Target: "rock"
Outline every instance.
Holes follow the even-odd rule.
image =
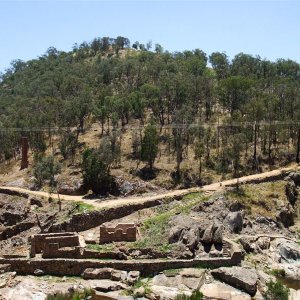
[[[39,276],[43,276],[45,274],[43,270],[39,269],[37,269],[34,271],[34,275]]]
[[[243,217],[241,211],[236,211],[238,212],[231,212],[227,214],[226,220],[232,232],[236,233],[240,233],[243,227]]]
[[[111,275],[113,271],[113,269],[111,268],[98,268],[94,269],[92,268],[88,268],[87,270],[86,268],[82,274],[82,277],[85,279],[111,279]]]
[[[77,177],[69,177],[68,180],[68,182],[65,182],[59,185],[58,188],[58,192],[59,194],[72,195],[82,195],[80,194],[84,193],[84,187],[82,179],[78,179]]]
[[[253,269],[249,269],[241,267],[224,267],[214,270],[212,270],[211,273],[214,277],[238,289],[240,289],[246,292],[252,296],[254,296],[257,290],[257,282],[258,278],[255,270]]]
[[[121,194],[125,196],[129,195],[133,193],[135,189],[134,185],[127,181],[125,181],[119,186],[119,190]]]
[[[191,278],[189,277],[196,278],[201,278],[206,274],[206,270],[205,269],[189,268],[184,268],[186,269],[182,269],[179,273],[182,277]]]
[[[181,236],[184,229],[184,227],[178,226],[174,226],[176,227],[172,227],[170,231],[168,239],[169,243],[175,243],[179,241]]]
[[[94,294],[92,299],[95,300],[117,300],[121,298],[117,297],[116,297],[112,295],[108,295],[107,293],[103,293],[103,292],[96,291],[95,294]],[[130,300],[132,299],[133,300],[133,297],[131,297]]]
[[[294,212],[293,208],[289,205],[286,207],[281,207],[281,208],[276,217],[277,221],[280,222],[287,228],[293,225],[294,225]]]
[[[30,201],[30,205],[32,206],[34,205],[38,207],[43,207],[43,205],[42,201],[36,198],[32,197],[28,200]]]
[[[283,259],[284,259],[288,261],[295,261],[299,259],[300,259],[300,246],[296,243],[290,240],[286,240],[286,239],[281,238],[276,240],[276,244],[278,249],[279,249],[279,253]]]
[[[245,205],[237,201],[235,201],[231,203],[230,202],[229,209],[231,212],[235,212],[240,211],[245,209]]]
[[[111,274],[111,280],[116,281],[125,281],[127,277],[127,272],[125,271],[123,271],[112,269]]]
[[[138,288],[139,289],[134,290],[134,296],[135,298],[139,297],[143,297],[145,295],[145,291],[146,292],[144,287],[142,286]]]
[[[289,181],[293,181],[297,187],[298,186],[300,185],[300,172],[291,172],[291,174],[290,172],[286,178],[285,176],[285,180]]]
[[[180,289],[175,287],[170,287],[153,285],[152,284],[151,289],[153,293],[157,298],[158,299],[174,299],[177,297],[175,296],[182,295],[191,296],[192,292],[187,288],[183,286],[180,286]]]
[[[190,228],[187,232],[186,230],[182,236],[181,241],[187,246],[190,251],[194,251],[198,243],[199,239],[198,229],[194,228]]]
[[[270,245],[270,237],[259,237],[257,241],[256,242],[257,246],[262,250],[266,250],[269,249]]]
[[[298,191],[296,186],[294,182],[295,181],[288,181],[288,182],[285,187],[285,193],[290,204],[293,205],[295,204],[298,198]]]
[[[216,244],[220,243],[220,245],[223,241],[223,225],[219,225],[216,229],[213,235],[213,243],[218,243]]]
[[[212,282],[214,283],[204,284],[200,289],[200,290],[203,294],[205,299],[209,299],[228,300],[251,300],[251,297],[247,294],[240,291],[232,287],[220,282]]]
[[[223,225],[221,224],[217,224],[215,221],[213,224],[209,226],[205,229],[201,239],[203,243],[207,244],[214,243],[222,243],[223,239]]]
[[[1,264],[0,267],[0,274],[7,273],[5,272],[10,272],[11,270],[11,265],[9,264]]]
[[[138,271],[129,271],[127,277],[127,279],[126,279],[129,284],[134,284],[137,280],[138,282],[138,280],[140,276],[140,272]]]
[[[152,285],[163,286],[173,286],[171,285],[170,284],[169,277],[168,277],[164,274],[159,274],[155,276],[154,276],[151,281]]]
[[[299,300],[300,298],[300,290],[298,290],[290,289],[290,293],[289,298],[291,300]]]
[[[89,280],[90,286],[94,289],[101,292],[106,292],[122,290],[127,289],[128,287],[126,284],[109,280],[103,279],[105,280]]]
[[[208,243],[206,244],[212,243],[213,237],[213,233],[214,227],[215,226],[211,225],[207,228],[206,228],[202,237],[202,242],[204,243]]]

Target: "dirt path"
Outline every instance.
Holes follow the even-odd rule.
[[[237,179],[226,180],[221,182],[203,186],[204,187],[198,187],[186,189],[176,190],[158,194],[152,195],[125,197],[121,197],[114,199],[107,200],[91,199],[87,199],[81,196],[60,195],[60,199],[68,201],[81,201],[85,203],[94,205],[95,208],[100,209],[119,206],[129,205],[139,203],[143,203],[149,201],[160,199],[162,200],[167,198],[179,196],[183,196],[190,193],[195,192],[203,191],[208,192],[212,192],[222,190],[223,187],[232,185],[236,183],[238,179],[239,183],[244,183],[251,182],[257,180],[261,180],[269,178],[280,175],[287,171],[295,170],[299,170],[299,167],[295,164],[289,167],[277,169],[272,171],[241,177]],[[4,189],[24,193],[31,195],[39,196],[48,198],[51,197],[55,199],[59,199],[57,194],[51,194],[47,192],[39,191],[33,191],[17,187],[0,186],[0,189]]]

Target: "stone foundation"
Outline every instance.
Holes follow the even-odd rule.
[[[53,255],[56,255],[56,249],[66,247],[85,246],[85,244],[81,237],[77,233],[73,232],[66,232],[62,233],[38,234],[30,237],[31,248],[30,253],[30,257],[35,257],[36,254],[40,254],[47,255],[44,257],[59,257]],[[53,254],[50,253],[53,249]]]
[[[104,225],[100,227],[100,244],[108,243],[113,242],[122,242],[120,241],[132,242],[136,241],[136,237],[137,231],[136,225],[133,223],[121,223],[113,227],[111,227]]]

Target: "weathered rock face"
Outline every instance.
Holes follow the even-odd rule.
[[[290,204],[287,206],[281,207],[281,208],[276,217],[278,222],[282,223],[285,226],[283,227],[287,227],[287,228],[294,225],[294,211]]]
[[[256,271],[253,269],[248,269],[240,267],[233,267],[231,268],[224,267],[214,270],[211,271],[211,274],[216,278],[234,287],[242,290],[246,292],[253,297],[256,293],[257,289],[257,280],[258,280]]]
[[[122,283],[109,280],[92,280],[94,281],[90,281],[90,283],[91,287],[98,291],[102,292],[106,292],[122,290],[123,290],[129,287],[127,285]]]
[[[231,229],[233,231],[231,232],[237,233],[241,232],[241,231],[243,228],[243,216],[241,211],[236,211],[238,212],[231,212],[227,215],[226,220],[226,221]]]
[[[207,299],[230,300],[251,300],[251,298],[248,294],[244,293],[239,290],[232,287],[226,284],[219,282],[212,282],[214,283],[205,284],[201,287],[200,291],[202,292],[206,300]]]
[[[207,228],[205,230],[201,240],[202,240],[203,243],[211,244],[209,243],[222,243],[223,239],[223,225],[221,224],[214,223]]]
[[[278,247],[279,251],[280,254],[283,259],[287,261],[295,261],[300,259],[300,246],[296,243],[292,241],[284,239],[277,239],[276,242],[276,246]]]
[[[296,186],[294,182],[292,181],[288,181],[285,188],[285,192],[288,200],[291,205],[294,205],[297,200],[298,196],[298,191]]]

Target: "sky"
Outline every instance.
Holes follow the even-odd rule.
[[[119,35],[128,37],[132,43],[136,41],[146,43],[150,40],[163,46],[165,50],[174,51],[190,50],[198,48],[209,54],[215,51],[226,52],[231,58],[241,52],[256,55],[272,60],[279,58],[289,58],[300,62],[300,1],[276,0],[264,0],[206,1],[175,1],[169,0],[137,1],[69,0],[40,0],[32,1],[18,0],[0,1],[0,73],[8,68],[11,61],[15,59],[29,60],[43,55],[50,46],[65,51],[71,50],[74,44],[92,40],[93,38],[106,36],[115,37]]]

